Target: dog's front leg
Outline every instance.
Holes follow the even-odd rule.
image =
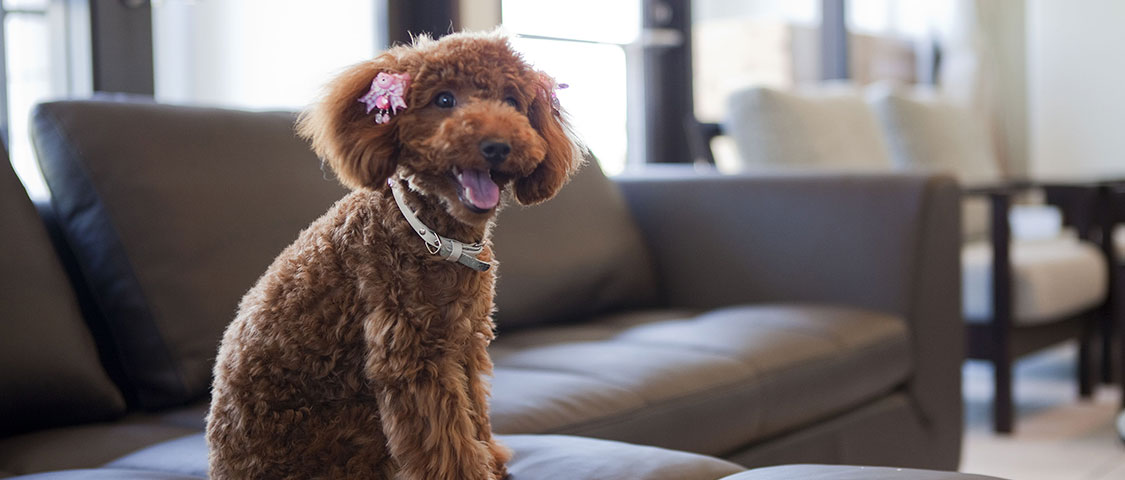
[[[466,363],[466,371],[468,376],[470,400],[472,405],[472,418],[478,432],[478,438],[488,445],[492,461],[491,468],[496,478],[501,479],[507,477],[506,463],[511,459],[512,451],[498,442],[492,435],[488,404],[489,386],[485,377],[491,377],[493,366],[487,348],[492,335],[490,330],[486,332],[478,332],[470,346]],[[487,324],[491,327],[491,322],[486,319]]]
[[[397,478],[413,480],[451,479],[480,480],[495,480],[492,470],[493,462],[489,444],[478,439],[467,389],[467,381],[463,367],[453,360],[438,358],[430,366],[436,375],[422,375],[410,382],[383,386],[378,396],[383,428],[391,454],[401,468]]]

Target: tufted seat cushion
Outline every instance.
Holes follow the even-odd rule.
[[[615,315],[580,324],[548,327],[500,336],[491,349],[496,366],[493,387],[493,428],[500,433],[563,433],[646,444],[719,456],[771,435],[782,433],[860,405],[899,387],[912,369],[906,327],[898,317],[851,309],[808,306],[742,306],[701,313],[666,311]]]
[[[1104,258],[1096,246],[1070,237],[1060,236],[1044,239],[1013,242],[1010,253],[1012,268],[1013,302],[1013,318],[1016,323],[1027,325],[1044,323],[1095,306],[1106,297],[1108,272]],[[992,252],[988,241],[968,242],[962,252],[963,311],[968,322],[981,323],[989,321],[992,315],[991,272]]]

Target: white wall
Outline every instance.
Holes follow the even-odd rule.
[[[1028,0],[1028,50],[1031,169],[1036,175],[1059,176],[1125,175],[1125,56],[1121,49],[1125,42],[1125,0],[1085,0],[1078,2],[1051,0]]]

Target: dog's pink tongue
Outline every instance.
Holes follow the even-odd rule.
[[[465,189],[466,199],[474,206],[483,210],[487,210],[491,209],[497,205],[499,201],[499,188],[491,178],[487,170],[481,170],[467,169],[462,171],[460,182]]]

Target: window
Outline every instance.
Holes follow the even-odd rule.
[[[818,31],[821,19],[821,2],[817,0],[759,0],[741,1],[719,0],[694,0],[692,5],[693,67],[696,116],[702,121],[719,122],[725,117],[727,97],[736,90],[751,85],[763,85],[780,88],[790,88],[819,80],[819,42]]]
[[[314,101],[324,83],[348,66],[374,57],[377,51],[376,2],[369,0],[334,0],[330,2],[310,2],[303,0],[175,1],[153,2],[153,25],[155,93],[158,102],[190,103],[253,109],[300,109]]]
[[[726,118],[728,97],[737,90],[754,85],[786,89],[818,82],[820,78],[820,46],[821,0],[692,0],[692,43],[695,117],[701,121],[721,123]],[[716,164],[723,171],[738,171],[740,165],[733,141],[726,137],[716,137],[711,145]]]
[[[0,134],[9,148],[12,164],[33,199],[39,200],[47,198],[47,189],[36,167],[29,135],[29,117],[32,106],[42,101],[77,93],[84,93],[82,86],[71,77],[67,59],[76,56],[71,54],[72,41],[81,40],[77,32],[59,26],[65,25],[69,17],[78,14],[62,1],[35,0],[4,0],[0,5],[0,32],[3,36],[3,50],[0,55],[4,67],[0,69],[7,86],[0,94]]]
[[[509,31],[520,36],[512,44],[531,64],[569,86],[558,92],[560,102],[570,115],[572,125],[582,141],[597,157],[604,171],[611,175],[625,171],[629,156],[638,154],[629,144],[640,140],[640,135],[630,135],[629,119],[628,80],[633,62],[627,53],[640,34],[640,0],[575,0],[547,5],[538,0],[504,0],[502,4],[503,25]]]

